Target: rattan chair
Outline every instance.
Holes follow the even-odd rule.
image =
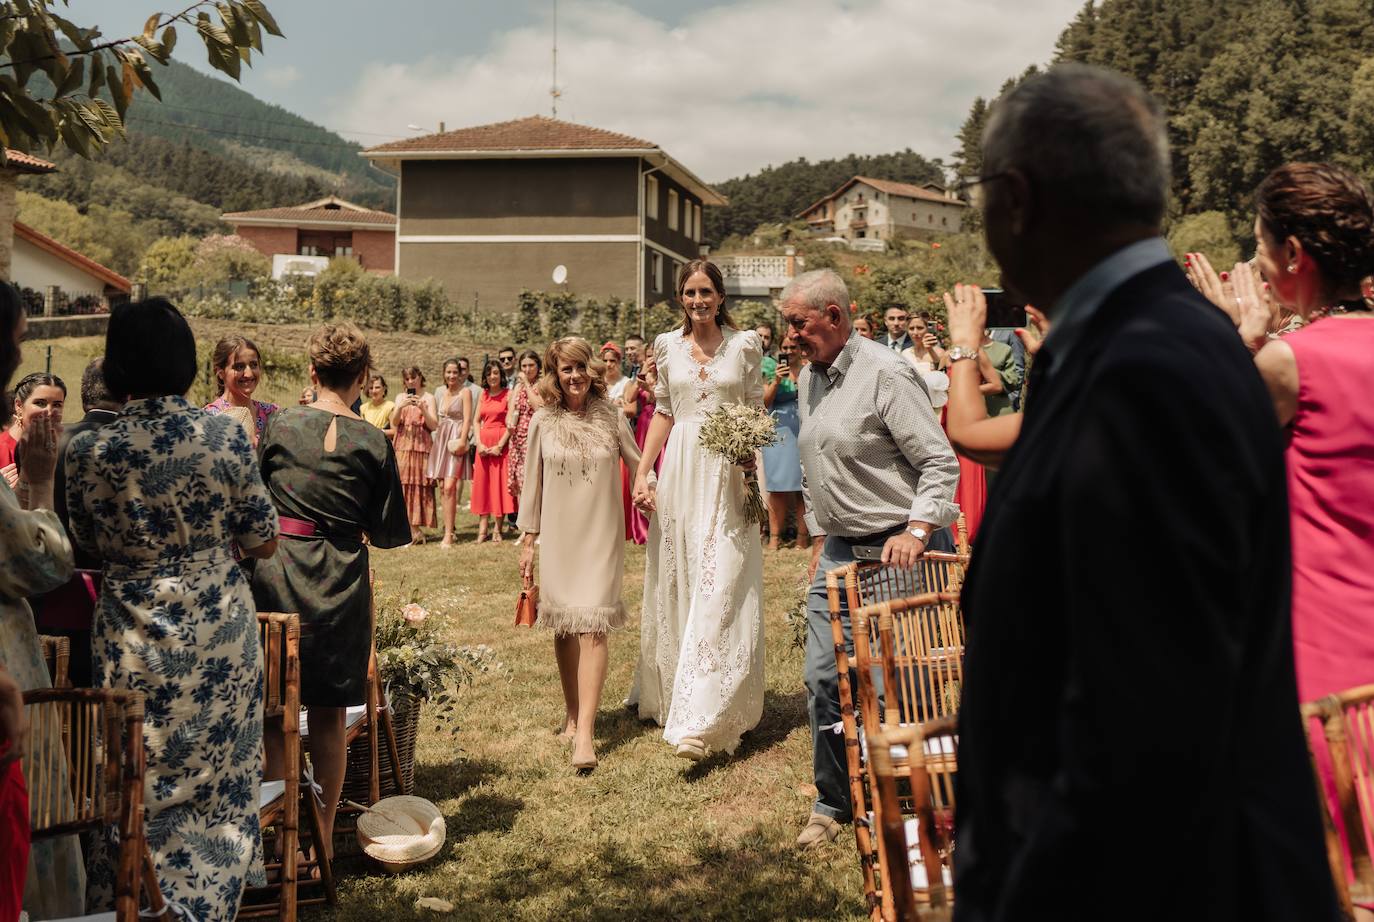
[[[924,722],[956,714],[962,678],[964,635],[958,595],[947,591],[876,603],[855,609],[851,614],[859,719],[866,739],[877,734],[918,727]],[[872,874],[865,874],[866,896],[875,919],[891,913],[890,893],[892,868],[906,863],[888,859],[881,842],[870,837],[868,852],[861,851],[861,860],[876,868]],[[925,742],[924,756],[937,760],[942,824],[952,827],[953,781],[957,765],[951,740],[942,739]],[[878,814],[884,800],[868,770],[867,803],[864,813],[855,810],[856,824]],[[905,770],[905,754],[894,755],[898,769]],[[927,889],[917,889],[918,901],[932,898]],[[860,761],[866,763],[866,752],[860,747]],[[912,806],[908,798],[899,808]]]
[[[1301,712],[1306,729],[1318,720],[1322,727],[1339,809],[1339,817],[1332,816],[1325,787],[1314,752],[1313,767],[1325,821],[1328,858],[1339,896],[1348,917],[1352,917],[1354,903],[1374,903],[1374,864],[1371,860],[1371,833],[1374,829],[1374,684],[1356,687],[1301,706]],[[1338,822],[1342,828],[1349,856],[1349,873]]]
[[[878,795],[876,818],[880,854],[884,857],[886,889],[876,916],[884,920],[948,920],[953,896],[949,858],[953,849],[951,834],[941,821],[935,792],[938,786],[928,769],[926,753],[943,751],[946,747],[931,744],[946,739],[952,747],[957,738],[953,719],[946,719],[918,727],[899,727],[865,734],[872,784]],[[923,913],[917,906],[923,902],[927,906]]]
[[[295,614],[263,613],[257,614],[264,665],[264,722],[281,721],[283,744],[283,779],[263,782],[260,800],[260,827],[275,829],[280,858],[266,862],[269,878],[275,871],[276,881],[268,887],[248,892],[238,916],[245,918],[272,914],[290,922],[296,919],[298,906],[325,903],[334,904],[337,899],[332,865],[324,848],[324,831],[319,807],[310,784],[300,785],[306,766],[299,733],[300,701],[299,617]],[[303,796],[310,828],[310,856],[303,862],[298,859],[300,807]],[[309,898],[300,898],[300,872],[319,868],[322,894]]]
[[[62,688],[71,687],[71,682],[69,676],[70,640],[66,637],[47,635],[38,635],[45,661],[53,688]]]
[[[930,551],[921,558],[917,568],[908,574],[875,564],[852,563],[827,572],[826,583],[833,642],[837,667],[839,698],[850,788],[856,846],[860,859],[866,900],[872,912],[878,912],[880,890],[875,874],[876,848],[868,817],[872,809],[864,756],[850,675],[852,665],[845,636],[844,616],[876,601],[914,596],[931,591],[957,592],[961,588],[969,557]],[[874,632],[869,639],[869,648],[879,648],[879,640]]]
[[[114,885],[116,919],[120,922],[138,922],[141,900],[146,895],[148,907],[142,918],[169,919],[145,840],[143,805],[145,765],[143,733],[143,696],[138,692],[103,689],[34,689],[23,693],[28,730],[22,762],[30,803],[31,835],[37,840],[115,826],[120,836]],[[70,749],[62,746],[63,727],[69,729]]]

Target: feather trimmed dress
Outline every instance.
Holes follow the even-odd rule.
[[[540,595],[537,624],[560,635],[607,632],[624,625],[627,615],[621,598],[624,550],[624,517],[619,461],[636,468],[641,456],[623,412],[604,399],[592,398],[584,415],[549,407],[538,409],[531,420],[526,445],[526,463],[518,522],[520,531],[540,534],[539,573]]]

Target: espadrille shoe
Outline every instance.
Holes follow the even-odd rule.
[[[815,849],[834,840],[841,833],[842,825],[834,819],[825,815],[813,812],[810,816],[807,824],[797,838],[795,844],[798,849],[805,850]]]

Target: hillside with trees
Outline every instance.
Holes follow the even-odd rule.
[[[1089,0],[1063,31],[1056,46],[1055,62],[1078,61],[1118,69],[1132,75],[1162,102],[1168,115],[1173,164],[1172,235],[1218,239],[1218,218],[1223,217],[1232,238],[1250,244],[1253,190],[1271,169],[1290,160],[1328,160],[1343,163],[1374,179],[1374,3],[1369,0],[1137,0]],[[956,168],[962,175],[979,171],[977,143],[987,116],[988,100],[976,99],[959,134]]]
[[[705,213],[705,240],[717,246],[726,237],[750,234],[761,224],[790,222],[804,208],[839,187],[843,182],[856,175],[918,184],[946,181],[939,160],[930,160],[908,149],[897,153],[867,156],[851,154],[841,158],[811,162],[803,158],[713,185],[731,201],[727,207],[708,209]]]

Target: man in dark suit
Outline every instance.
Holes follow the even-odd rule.
[[[913,341],[908,333],[909,315],[906,309],[899,305],[890,305],[884,313],[884,323],[887,331],[876,339],[879,343],[894,351],[899,353],[908,348],[913,348]]]
[[[1170,184],[1165,123],[1159,107],[1133,80],[1111,72],[1069,64],[1027,81],[997,103],[985,132],[982,199],[987,239],[1007,287],[1045,310],[1053,326],[1032,368],[1024,422],[990,498],[963,595],[969,634],[960,720],[955,919],[959,922],[1156,919],[1326,922],[1338,918],[1314,784],[1297,709],[1290,624],[1288,516],[1281,436],[1266,392],[1230,321],[1191,288],[1158,234]]]
[[[73,540],[73,547],[77,571],[66,584],[44,595],[37,606],[37,624],[44,633],[70,637],[69,675],[75,687],[88,687],[92,684],[90,640],[92,615],[99,582],[100,561],[78,547]],[[66,497],[65,470],[66,451],[73,437],[88,430],[97,429],[113,421],[124,402],[110,394],[103,375],[102,359],[98,356],[87,365],[81,379],[81,399],[85,416],[79,421],[64,428],[58,444],[58,452],[54,478],[54,510],[70,535]]]

